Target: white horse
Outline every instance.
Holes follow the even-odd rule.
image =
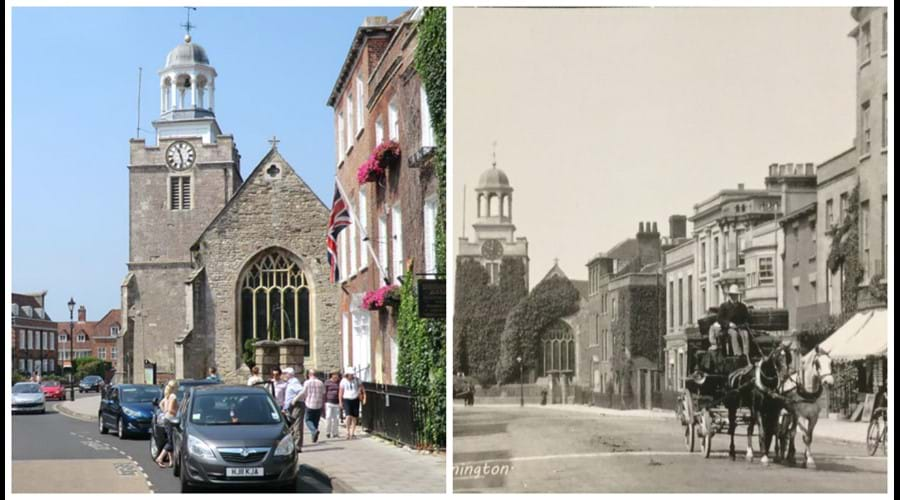
[[[790,464],[794,464],[795,452],[794,439],[798,425],[803,433],[802,437],[805,445],[805,460],[801,467],[816,468],[811,449],[814,430],[822,407],[820,399],[824,386],[833,386],[834,380],[831,370],[831,360],[827,352],[817,346],[801,357],[799,371],[791,373],[782,387],[781,393],[785,399],[785,408],[782,412],[776,442],[776,457]]]

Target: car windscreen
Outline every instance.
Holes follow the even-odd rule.
[[[253,393],[231,394],[226,393],[212,394],[195,393],[191,409],[190,422],[201,425],[268,425],[281,423],[281,415],[270,397],[265,393]]]
[[[155,399],[160,399],[162,395],[161,391],[158,387],[152,386],[147,387],[119,387],[119,393],[120,401],[123,403],[134,403],[151,402]]]
[[[61,385],[59,381],[45,381],[40,384],[44,387],[57,387]]]
[[[179,383],[177,389],[177,400],[181,401],[186,391],[193,387],[200,386],[217,384],[218,383],[213,381],[199,380],[194,380],[192,381]]]
[[[89,383],[94,383],[99,381],[102,380],[101,377],[97,376],[89,376],[82,379],[82,382]]]
[[[21,383],[13,386],[12,392],[15,394],[40,393],[41,391],[40,386],[36,383]]]

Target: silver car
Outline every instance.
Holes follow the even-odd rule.
[[[32,382],[21,382],[14,385],[12,389],[12,413],[23,412],[36,412],[45,413],[45,396],[41,388],[40,384]]]

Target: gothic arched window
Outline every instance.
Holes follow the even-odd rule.
[[[574,373],[576,365],[575,354],[575,344],[574,335],[570,326],[562,321],[558,321],[546,329],[543,334],[541,344],[543,355],[543,366],[539,367],[539,376],[544,376],[551,372],[559,372]]]
[[[299,265],[291,255],[280,249],[270,249],[259,255],[243,274],[240,284],[241,330],[240,338],[242,347],[248,339],[271,340],[280,340],[290,338],[303,339],[309,346],[310,314],[310,293],[308,282]]]

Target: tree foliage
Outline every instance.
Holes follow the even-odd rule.
[[[112,369],[112,363],[93,357],[75,358],[75,368],[76,380],[80,380],[85,377],[91,375],[97,375],[105,378],[108,371]]]
[[[501,382],[510,382],[516,380],[519,374],[517,357],[521,356],[526,370],[537,368],[540,356],[539,347],[540,334],[548,326],[555,321],[575,313],[579,307],[579,293],[568,279],[557,276],[551,276],[541,282],[524,298],[518,302],[507,317],[501,337],[500,354],[497,370],[497,379]]]

